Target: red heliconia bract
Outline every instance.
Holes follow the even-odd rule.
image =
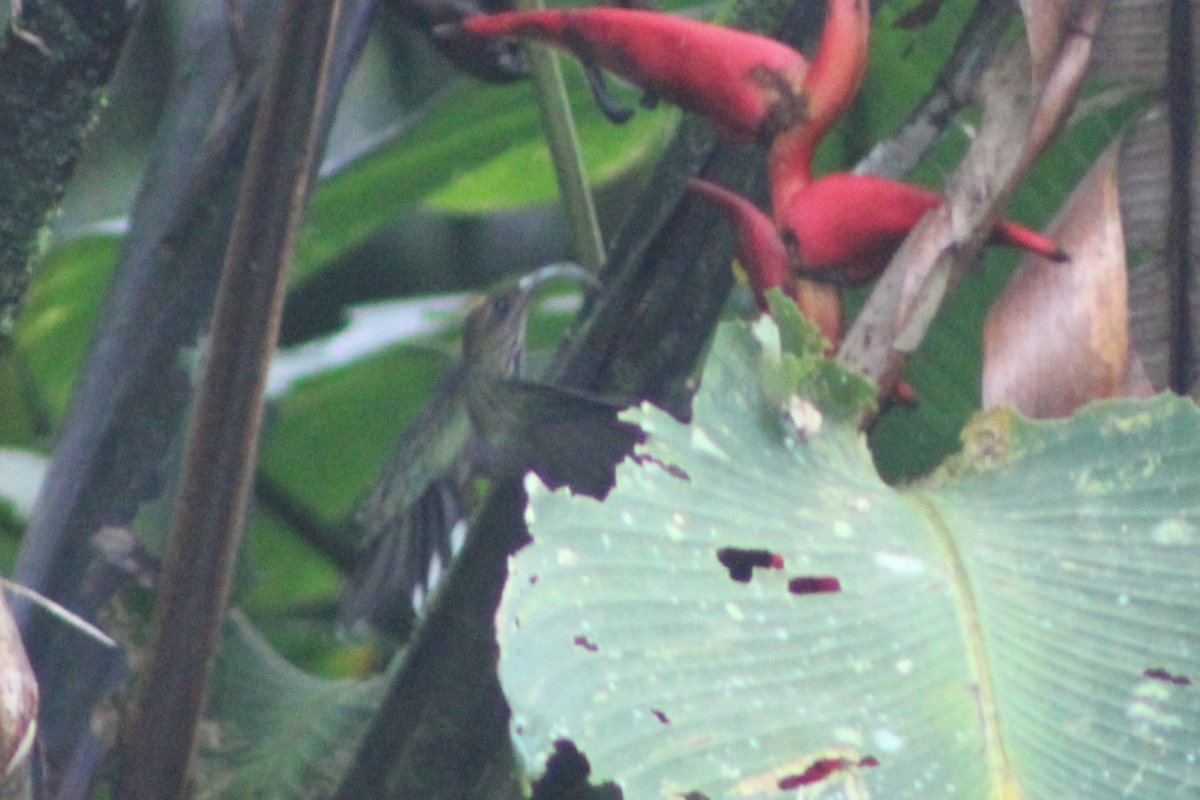
[[[770,38],[657,12],[613,8],[532,11],[470,17],[451,30],[482,37],[518,37],[534,39],[567,50],[618,75],[669,102],[707,117],[720,135],[739,144],[766,137],[804,120],[806,104],[800,92],[809,67],[803,56],[791,48]]]
[[[942,204],[941,196],[929,190],[881,178],[834,173],[796,190],[788,207],[777,211],[784,237],[794,259],[793,267],[804,273],[825,273],[849,283],[860,283],[875,278],[887,264],[904,239],[926,213]],[[1000,221],[988,242],[1019,248],[1055,261],[1066,261],[1067,255],[1049,238],[1007,221]]]
[[[688,182],[691,189],[718,207],[733,229],[738,257],[742,264],[761,311],[769,310],[764,294],[767,289],[783,287],[789,276],[788,256],[782,239],[772,220],[747,199],[721,186],[699,178],[693,178]]]
[[[837,287],[828,283],[817,283],[796,277],[789,265],[789,256],[774,222],[749,200],[725,188],[695,177],[689,181],[690,188],[717,206],[734,230],[738,260],[742,263],[760,310],[769,311],[765,295],[767,289],[782,288],[809,320],[816,324],[830,344],[830,353],[841,340],[842,327],[840,297]]]
[[[782,209],[789,205],[792,193],[812,181],[811,162],[816,149],[823,137],[848,107],[861,86],[867,68],[870,25],[870,9],[867,0],[830,0],[821,45],[802,85],[806,103],[806,123],[783,130],[772,142],[768,156],[768,169],[770,174],[773,208]]]

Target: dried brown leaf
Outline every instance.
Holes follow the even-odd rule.
[[[1119,81],[1125,83],[1138,83],[1153,87],[1165,86],[1167,70],[1167,47],[1169,24],[1169,0],[1110,0],[1093,46],[1092,76],[1102,81]]]
[[[30,772],[32,745],[36,738],[38,706],[38,685],[28,659],[16,624],[12,617],[4,597],[0,593],[0,693],[3,697],[0,707],[0,798],[28,797],[28,780]]]
[[[1033,56],[1027,46],[1014,46],[987,72],[978,89],[984,108],[979,132],[958,170],[947,183],[945,205],[925,217],[902,246],[845,339],[838,355],[877,381],[885,395],[896,384],[905,358],[919,346],[945,295],[977,255],[1015,187],[1067,115],[1089,60],[1091,35],[1104,5],[1104,0],[1084,0],[1078,6],[1084,12],[1070,27],[1055,27],[1053,56],[1043,73],[1054,82],[1046,103],[1042,104],[1043,84],[1031,82]],[[1046,42],[1038,38],[1039,58],[1046,63]]]
[[[1108,148],[1070,197],[1048,232],[1073,256],[1071,262],[1062,265],[1031,257],[1024,261],[987,317],[984,336],[983,406],[1012,405],[1028,416],[1039,418],[1065,417],[1090,400],[1124,394],[1129,352],[1126,262],[1117,186],[1118,143]]]
[[[1125,138],[1120,165],[1121,204],[1130,263],[1130,337],[1143,363],[1147,377],[1154,387],[1184,389],[1192,376],[1200,372],[1200,282],[1194,276],[1200,258],[1200,148],[1194,122],[1188,139],[1188,107],[1200,103],[1200,88],[1192,80],[1190,94],[1178,85],[1169,88],[1168,71],[1172,39],[1181,32],[1173,25],[1170,0],[1112,0],[1095,45],[1095,71],[1101,79],[1151,91],[1163,99],[1133,125]],[[1192,12],[1192,42],[1200,41],[1200,13]],[[1184,229],[1191,229],[1190,243],[1185,240]]]
[[[1040,97],[1030,130],[1027,157],[1031,163],[1059,130],[1074,105],[1080,87],[1088,71],[1095,39],[1105,12],[1107,0],[1085,0],[1080,5],[1079,12],[1061,40],[1061,49],[1052,63],[1043,83],[1039,83],[1035,74],[1034,91],[1040,91]]]

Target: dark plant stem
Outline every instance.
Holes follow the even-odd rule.
[[[125,732],[117,796],[123,800],[182,797],[228,595],[231,575],[253,477],[267,368],[277,340],[289,262],[319,153],[321,118],[335,43],[331,34],[343,6],[340,0],[316,5],[290,0],[283,5],[266,85],[258,106],[234,221],[218,287],[210,349],[189,427],[180,488],[176,500],[160,579],[149,656],[139,696]]]
[[[1178,394],[1189,394],[1196,378],[1193,300],[1192,220],[1193,206],[1193,139],[1196,129],[1192,10],[1192,0],[1171,0],[1168,27],[1167,90],[1170,137],[1170,210],[1167,224],[1166,261],[1168,265],[1169,329],[1169,387]]]
[[[348,535],[339,535],[339,524],[329,525],[324,523],[313,509],[309,508],[278,481],[272,478],[263,470],[259,470],[255,482],[255,498],[260,507],[278,518],[286,525],[297,533],[303,541],[343,572],[350,571],[360,551]]]

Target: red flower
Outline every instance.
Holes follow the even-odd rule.
[[[793,126],[781,132],[771,143],[768,160],[773,205],[777,210],[789,204],[792,193],[812,181],[811,160],[820,141],[850,104],[860,88],[867,66],[870,23],[870,10],[866,0],[832,0],[829,5],[821,43],[817,55],[803,83],[807,107],[805,124]]]
[[[747,199],[719,185],[697,178],[689,180],[689,187],[719,208],[734,230],[738,255],[761,310],[768,311],[768,306],[764,296],[766,289],[783,287],[790,276],[788,256],[783,242],[772,220]]]
[[[764,291],[780,286],[835,346],[841,338],[841,320],[834,283],[862,283],[877,277],[922,216],[942,203],[939,195],[926,189],[875,177],[836,174],[808,183],[794,193],[790,207],[781,214],[782,230],[749,200],[707,181],[692,179],[689,184],[693,190],[718,206],[735,231],[738,255],[761,308],[766,309]],[[1068,257],[1050,238],[1007,221],[1000,222],[988,241],[1019,248],[1059,262]]]
[[[840,298],[837,288],[831,284],[798,279],[791,267],[783,240],[771,219],[746,198],[710,182],[696,178],[689,181],[689,187],[718,207],[734,229],[737,253],[760,308],[764,312],[769,310],[765,297],[766,289],[782,288],[808,319],[818,326],[833,350],[841,339],[842,330]]]
[[[861,283],[872,279],[880,273],[908,234],[924,214],[940,205],[942,197],[929,190],[880,178],[847,174],[833,174],[810,183],[795,192],[788,207],[777,210],[784,239],[793,258],[792,266],[801,273],[823,275],[850,283]],[[1049,238],[1008,221],[1001,221],[992,234],[988,242],[1019,248],[1056,261],[1066,261],[1067,255]]]
[[[581,58],[609,70],[669,102],[706,116],[723,136],[737,143],[772,137],[777,131],[798,123],[806,112],[801,90],[809,65],[797,51],[769,38],[656,12],[610,8],[591,9],[514,12],[468,18],[454,29],[479,37],[528,37],[572,52]]]
[[[644,88],[649,93],[709,118],[720,135],[736,142],[761,141],[770,145],[768,160],[774,220],[743,197],[703,180],[692,180],[691,188],[721,209],[735,230],[739,255],[761,308],[766,308],[764,291],[781,286],[836,345],[842,331],[836,282],[861,283],[876,277],[923,215],[942,202],[935,192],[888,180],[840,173],[813,181],[810,162],[817,145],[855,96],[866,69],[870,16],[868,0],[830,0],[820,50],[811,68],[799,53],[773,39],[655,12],[609,8],[508,13],[468,18],[450,31],[481,37],[521,37],[535,39],[569,51]],[[1061,261],[1067,256],[1049,238],[1003,220],[988,240]]]

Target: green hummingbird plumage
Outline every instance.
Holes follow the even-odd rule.
[[[562,276],[591,279],[580,268],[554,264],[502,285],[471,305],[465,322],[461,358],[444,374],[419,417],[407,428],[380,478],[359,511],[358,522],[363,531],[363,547],[343,592],[340,623],[351,628],[364,623],[385,634],[402,635],[412,623],[414,593],[424,590],[434,557],[446,565],[451,557],[450,533],[470,518],[472,484],[476,477],[509,477],[532,471],[551,487],[570,485],[573,490],[600,497],[612,486],[612,467],[641,436],[636,426],[616,420],[616,404],[527,380],[523,374],[526,323],[535,288],[548,279]]]

